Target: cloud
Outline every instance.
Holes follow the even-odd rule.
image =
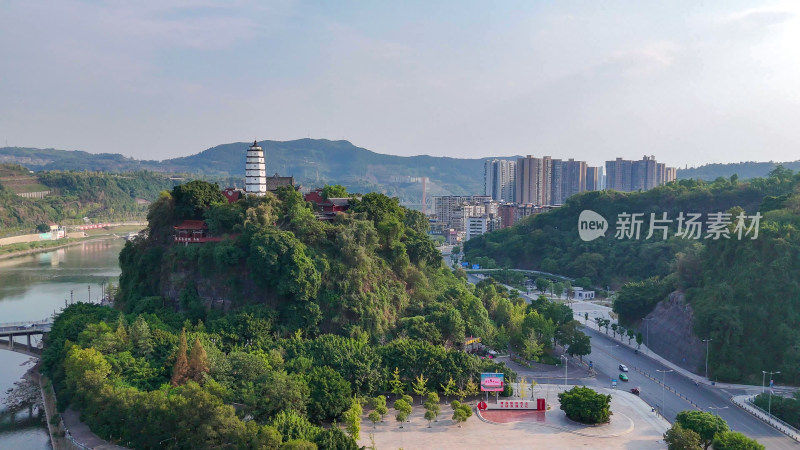
[[[679,45],[670,41],[659,41],[657,42],[650,42],[631,50],[619,51],[612,53],[608,62],[612,66],[616,66],[624,75],[635,76],[651,75],[657,72],[668,68],[673,65],[681,49]]]

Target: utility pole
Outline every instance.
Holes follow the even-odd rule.
[[[665,417],[664,413],[665,409],[665,381],[666,373],[670,372],[674,372],[673,371],[672,369],[666,370],[660,370],[656,369],[657,372],[661,372],[663,373],[662,384],[662,402],[661,407],[662,411],[661,413],[662,417]]]
[[[705,376],[708,380],[708,367],[709,347],[709,342],[713,340],[714,339],[708,338],[708,339],[701,340],[706,343],[706,355],[705,372]]]
[[[769,373],[771,382],[770,385],[770,389],[768,403],[768,415],[771,421],[771,398],[774,384],[773,377],[774,374],[778,374],[782,373],[779,371],[771,372],[762,371],[762,392],[763,394],[764,385],[764,381],[763,381],[765,373]]]
[[[565,373],[565,378],[564,383],[565,387],[567,386],[567,382],[568,366],[568,360],[566,356],[564,355],[560,355],[560,359],[561,357],[564,361]]]
[[[650,319],[644,318],[643,319],[646,323],[646,345],[648,352],[648,354],[650,349],[649,344],[649,321],[655,319],[653,318],[648,318]]]

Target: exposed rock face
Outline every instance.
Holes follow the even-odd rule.
[[[652,350],[681,367],[701,375],[705,374],[705,343],[693,333],[693,312],[691,306],[685,302],[683,293],[677,291],[670,294],[666,300],[659,302],[655,309],[645,318],[649,319],[649,346]],[[645,330],[648,325],[644,323],[641,330]]]

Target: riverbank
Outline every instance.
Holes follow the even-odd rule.
[[[51,246],[46,246],[0,254],[0,260],[2,260],[39,253],[45,252],[76,245],[85,242],[119,238],[116,236],[108,235],[106,236],[90,237],[75,239],[68,239],[66,242]]]

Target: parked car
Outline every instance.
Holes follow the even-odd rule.
[[[629,370],[627,366],[623,364],[619,364],[619,370],[621,370],[623,372],[628,372]]]

